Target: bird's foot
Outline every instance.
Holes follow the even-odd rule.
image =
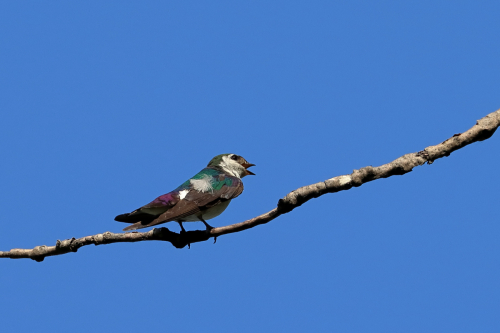
[[[199,219],[205,224],[206,230],[207,231],[205,232],[210,233],[211,230],[215,228],[211,226],[208,223],[202,219]]]
[[[201,221],[205,224],[206,228],[205,232],[209,235],[211,234],[211,230],[215,228],[211,226],[205,221],[203,220]],[[214,236],[214,244],[215,244],[217,240],[217,236]]]
[[[183,233],[187,232],[186,231],[183,226],[181,221],[177,221],[181,229],[181,233],[185,232]]]

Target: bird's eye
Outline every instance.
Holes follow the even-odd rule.
[[[235,160],[239,157],[236,155],[232,155],[231,158],[233,160]]]

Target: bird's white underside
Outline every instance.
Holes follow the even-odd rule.
[[[205,221],[216,217],[226,210],[231,200],[227,200],[203,212],[202,216],[201,216]],[[182,218],[182,221],[190,222],[201,221],[198,217],[198,216],[194,214],[184,218]]]

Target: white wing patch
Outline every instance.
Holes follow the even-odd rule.
[[[193,188],[194,189],[199,192],[213,192],[213,188],[212,184],[213,178],[209,175],[205,175],[203,178],[199,179],[191,179],[190,182]]]
[[[183,190],[179,192],[179,196],[180,200],[184,199],[189,192],[189,190]]]

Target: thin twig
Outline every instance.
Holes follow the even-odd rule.
[[[171,232],[168,228],[157,228],[147,232],[114,233],[108,232],[76,239],[74,238],[62,241],[58,240],[55,246],[38,246],[32,249],[14,249],[4,252],[0,251],[0,258],[30,258],[37,261],[43,261],[45,257],[75,252],[81,247],[92,244],[97,245],[124,242],[132,242],[152,240],[168,241],[177,248],[182,248],[196,242],[206,241],[212,237],[216,238],[222,235],[242,231],[271,221],[281,215],[289,212],[313,198],[329,193],[333,193],[349,189],[380,178],[385,178],[396,175],[402,175],[411,171],[415,167],[426,163],[431,164],[437,159],[445,156],[449,156],[452,152],[472,143],[490,138],[500,125],[500,109],[481,119],[470,129],[463,133],[456,134],[443,142],[434,146],[430,146],[419,152],[404,155],[393,161],[378,167],[368,166],[354,171],[349,175],[342,175],[314,184],[302,187],[289,193],[283,198],[279,200],[277,207],[266,213],[243,222],[221,227],[214,228],[209,231],[190,231],[182,233]]]

